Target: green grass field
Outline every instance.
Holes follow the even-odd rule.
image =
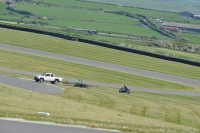
[[[132,47],[138,49],[142,50],[147,51],[154,53],[156,53],[172,57],[183,58],[181,59],[191,60],[195,61],[200,62],[200,55],[198,54],[193,53],[189,52],[176,51],[176,50],[162,48],[148,47],[143,46],[145,47],[139,46],[134,46]]]
[[[197,133],[200,129],[199,124],[200,126],[199,112],[200,106],[194,103],[180,102],[172,98],[174,101],[165,100],[159,99],[161,100],[152,99],[149,95],[155,97],[157,96],[146,93],[141,94],[135,93],[135,95],[120,95],[115,89],[109,88],[94,87],[89,89],[79,89],[64,85],[60,85],[65,88],[65,93],[58,95],[48,95],[39,93],[17,88],[2,84],[0,84],[0,116],[3,117],[22,118],[30,120],[52,121],[58,123],[64,124],[83,125],[90,127],[113,129],[115,129],[127,132],[147,132],[151,133],[170,132],[192,132]],[[45,111],[50,113],[50,116],[46,117],[40,116],[37,113],[40,111]],[[189,97],[180,97],[185,100],[190,102]],[[167,96],[166,94],[165,99],[171,99]],[[199,98],[192,98],[198,101],[199,101]]]
[[[192,33],[194,34],[190,33],[177,33],[178,36],[179,34],[179,36],[184,38],[190,41],[191,42],[196,43],[194,44],[199,44],[200,40],[200,34],[196,34]]]
[[[132,13],[146,15],[151,18],[159,18],[166,21],[185,22],[189,21],[189,22],[194,24],[198,24],[199,22],[198,20],[194,20],[185,18],[182,18],[178,17],[178,13],[172,12],[161,11],[155,10],[144,9],[138,8],[131,8],[120,6],[104,4],[98,3],[84,2],[72,0],[68,0],[67,2],[64,0],[59,0],[55,1],[51,0],[40,0],[42,1],[47,3],[51,3],[63,5],[70,6],[78,6],[87,8],[102,9],[110,10],[121,11],[127,11]],[[149,3],[146,1],[144,2],[142,2],[142,4]],[[39,0],[35,0],[33,1],[38,2]],[[130,4],[129,6],[131,6]],[[187,8],[189,8],[188,6]]]
[[[140,24],[140,23],[137,19],[133,19],[126,17],[125,16],[122,20],[122,16],[117,15],[113,14],[106,13],[104,12],[96,11],[74,8],[63,8],[50,6],[50,7],[47,6],[28,4],[29,3],[23,4],[19,3],[15,3],[15,5],[17,9],[22,9],[31,12],[33,12],[38,15],[43,16],[41,15],[46,16],[54,18],[54,17],[60,19],[60,20],[65,19],[74,19],[78,21],[79,20],[94,20],[102,22],[115,22],[125,24],[129,24],[131,25],[136,24]]]
[[[58,86],[64,88],[65,92],[61,94],[48,95],[30,91],[10,86],[0,83],[0,117],[19,118],[40,121],[52,121],[61,124],[82,125],[90,127],[111,129],[118,130],[125,132],[144,133],[186,133],[184,132],[196,133],[200,132],[200,97],[191,97],[171,95],[148,93],[132,91],[130,95],[119,94],[118,89],[103,87],[93,86],[88,89],[76,88],[64,83],[59,83]],[[106,62],[138,68],[196,79],[199,79],[200,68],[196,67],[135,54],[114,50],[74,41],[69,41],[54,37],[31,33],[0,28],[0,43],[10,44],[17,46],[63,54]],[[199,91],[200,88],[165,81],[106,69],[48,58],[5,50],[0,48],[0,67],[8,68],[33,72],[42,73],[46,71],[54,72],[58,76],[65,77],[102,82],[140,87],[165,90],[188,91]],[[90,11],[85,8],[83,10],[66,8],[57,8],[52,6],[46,7],[39,5],[32,6],[26,3],[25,4],[13,3],[20,9],[32,11],[38,14],[53,17],[57,16],[62,21],[56,20],[48,21],[43,19],[43,22],[48,22],[52,25],[57,26],[61,25],[67,27],[74,26],[109,31],[113,29],[117,32],[148,36],[149,37],[155,36],[161,38],[166,38],[147,28],[134,25],[140,24],[137,20],[115,15],[107,14],[100,12]],[[135,8],[131,8],[87,2],[81,2],[78,0],[57,0],[43,0],[41,1],[71,6],[87,7],[95,9],[122,10],[149,15],[153,18],[170,19],[174,21],[188,21],[177,17],[177,13],[165,12]],[[148,48],[140,46],[138,49],[144,49],[158,53],[167,53],[177,57],[182,57],[186,59],[200,60],[200,55],[158,48]],[[8,19],[10,18],[14,20],[18,16],[4,16],[1,13],[8,12],[5,8],[5,4],[0,3],[0,14],[0,18]],[[0,74],[10,75],[12,76],[32,79],[34,76],[30,76],[0,71]],[[184,34],[184,37],[190,39],[194,42],[198,43],[197,35]],[[38,115],[39,111],[49,112],[50,116],[46,117]],[[99,22],[84,22],[85,18],[98,21]],[[38,19],[29,18],[24,21],[38,21]],[[128,43],[117,41],[121,45],[129,45]],[[110,24],[113,20],[120,24]],[[197,23],[197,21],[190,20],[190,23]],[[81,20],[77,21],[73,18],[80,18]],[[139,47],[132,43],[133,47]],[[129,25],[133,23],[134,27]],[[91,38],[95,37],[91,35]]]
[[[186,52],[177,50],[169,49],[170,48],[155,47],[151,46],[149,47],[141,40],[140,40],[137,42],[129,40],[126,39],[129,37],[120,38],[120,34],[119,37],[119,38],[103,36],[96,36],[96,38],[93,37],[92,39],[97,40],[103,41],[108,40],[110,41],[106,42],[112,44],[126,47],[136,49],[150,52],[159,54],[168,56],[173,57],[189,60],[200,62],[200,54],[198,52],[192,53],[194,52]],[[182,33],[178,35],[180,35],[191,39],[188,40],[192,40],[194,43],[197,42],[195,43],[197,44],[193,44],[198,46],[198,42],[200,41],[200,36],[197,34],[182,34]]]
[[[30,12],[34,12],[36,14],[40,16],[47,16],[54,19],[55,20],[43,20],[43,22],[46,22],[53,26],[72,27],[82,28],[89,29],[94,29],[99,31],[108,32],[114,32],[121,33],[132,34],[140,36],[146,36],[150,37],[155,36],[159,38],[168,38],[147,27],[136,26],[138,25],[142,25],[139,21],[139,20],[126,17],[108,13],[98,11],[94,11],[79,9],[70,8],[50,7],[46,7],[39,5],[27,4],[15,3],[16,8],[20,10],[25,10]],[[23,19],[27,21],[33,20],[33,19],[25,18],[27,19]]]
[[[8,6],[4,3],[0,3],[0,14],[3,15],[6,13],[10,13],[9,12],[6,8]]]
[[[106,3],[109,3],[119,5],[125,5],[129,6],[138,7],[144,8],[157,10],[166,11],[178,12],[185,11],[186,9],[191,12],[198,13],[196,14],[200,13],[200,5],[199,7],[200,2],[198,1],[189,0],[175,1],[169,1],[155,0],[151,2],[146,0],[139,0],[141,1],[133,0],[117,0],[113,1],[103,0],[88,0],[90,1]]]
[[[73,42],[58,38],[42,35],[37,34],[11,30],[1,28],[0,33],[0,42],[3,43],[8,44],[25,47],[35,49],[47,51],[57,53],[69,55],[90,59],[107,62],[117,64],[133,67],[149,70],[164,73],[197,79],[200,79],[199,75],[200,71],[200,68],[188,65],[163,60],[149,57],[126,52],[109,49],[101,47],[88,44],[80,43],[75,41]]]
[[[91,29],[97,30],[100,32],[114,32],[122,34],[129,34],[137,36],[141,36],[162,38],[168,38],[164,36],[151,29],[146,27],[136,19],[103,12],[98,10],[100,9],[120,11],[125,11],[130,12],[134,14],[140,14],[145,15],[153,19],[159,18],[164,21],[170,21],[188,23],[195,24],[199,24],[199,20],[187,19],[178,17],[177,13],[152,10],[136,8],[131,8],[113,5],[110,5],[98,3],[84,2],[71,0],[66,2],[62,0],[56,1],[49,1],[43,0],[44,4],[39,3],[39,5],[27,2],[23,3],[17,2],[13,3],[17,8],[19,10],[23,10],[35,13],[41,17],[46,15],[54,20],[44,20],[33,18],[24,18],[23,21],[31,23],[31,22],[36,21],[45,22],[52,26],[64,27],[66,28],[71,27]],[[23,15],[16,14],[16,16],[5,15],[0,15],[0,17],[4,20],[20,21]],[[198,43],[198,39],[196,40],[189,37],[189,41],[193,43]],[[7,5],[0,3],[3,9],[2,11],[10,12],[5,9]],[[53,3],[57,5],[47,6],[47,3]],[[66,7],[68,8],[58,7],[62,5],[68,6]]]
[[[18,18],[19,20],[22,15],[15,13],[13,13],[12,11],[13,15],[10,14],[12,12],[6,9],[7,7],[8,6],[4,3],[0,2],[0,18],[6,20],[13,20],[14,22],[14,19],[16,23],[17,22]]]
[[[126,84],[133,86],[145,88],[161,89],[168,90],[190,91],[199,91],[199,88],[175,83],[146,77],[143,76],[130,74],[111,70],[100,68],[84,65],[68,62],[67,62],[60,60],[56,60],[48,58],[40,57],[37,56],[24,54],[0,49],[1,56],[0,60],[1,62],[0,67],[15,69],[20,70],[31,71],[39,73],[42,73],[46,71],[53,72],[57,75],[64,77],[68,77],[87,80],[96,81],[107,83],[112,83],[121,85]]]

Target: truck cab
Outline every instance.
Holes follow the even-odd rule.
[[[34,79],[36,82],[41,82],[41,83],[45,81],[50,82],[53,84],[53,83],[58,84],[58,82],[60,82],[64,80],[60,77],[56,77],[55,74],[51,73],[44,73],[40,75],[36,75],[35,74]]]
[[[52,73],[47,73],[42,75],[44,75],[44,80],[47,81],[54,81],[55,79],[55,75]]]

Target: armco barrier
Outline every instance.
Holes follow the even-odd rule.
[[[200,67],[200,62],[191,61],[183,59],[161,55],[144,51],[128,48],[120,46],[109,44],[92,40],[81,38],[76,39],[80,42],[82,42],[86,43],[100,46],[113,49],[129,52],[138,54],[143,55],[144,55],[157,58],[166,60],[171,61],[182,63],[186,64]],[[70,37],[72,36],[65,35],[58,33],[56,33],[45,31],[35,29],[31,29],[22,27],[20,27],[9,25],[0,24],[0,27],[16,30],[18,30],[30,32],[41,34],[48,35],[65,39],[70,40],[74,40],[75,37]]]
[[[60,34],[62,33],[57,33],[45,31],[40,30],[36,29],[27,28],[23,27],[19,27],[11,25],[8,25],[0,24],[0,27],[5,28],[16,30],[25,31],[35,33],[41,34],[48,35],[61,38],[69,40],[73,40],[73,37],[66,35]]]
[[[166,60],[171,61],[182,63],[186,64],[200,67],[200,62],[196,62],[183,59],[172,57],[167,56],[163,55],[161,55],[157,54],[144,51],[133,49],[120,46],[109,44],[101,42],[90,40],[82,38],[81,39],[80,37],[78,41],[91,44],[105,47],[114,49],[124,51],[138,54],[143,55],[144,55],[157,58]]]

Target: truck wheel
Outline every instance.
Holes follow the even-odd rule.
[[[58,84],[59,81],[57,79],[53,82],[56,84]]]
[[[40,81],[41,83],[45,81],[44,80],[43,78],[40,78]]]

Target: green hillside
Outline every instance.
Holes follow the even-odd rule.
[[[179,12],[187,10],[188,11],[192,12],[196,14],[200,14],[200,3],[199,1],[189,0],[155,0],[151,1],[145,0],[112,0],[89,0],[87,1],[100,2],[113,4],[122,5],[137,7],[145,8],[149,9],[160,10],[166,11]]]
[[[14,12],[7,9],[5,3],[0,3],[2,7],[2,14],[0,15],[0,19],[7,20],[22,22],[24,23],[37,24],[67,28],[71,27],[89,29],[93,30],[97,30],[100,32],[104,32],[108,33],[110,32],[120,34],[127,34],[135,36],[139,36],[154,37],[164,39],[168,38],[165,35],[161,34],[148,26],[147,26],[140,22],[140,19],[136,18],[133,18],[121,15],[110,13],[107,11],[122,11],[134,14],[142,15],[147,17],[154,22],[154,19],[158,18],[164,21],[169,21],[185,23],[198,24],[199,21],[191,19],[183,18],[179,18],[178,13],[170,12],[166,12],[155,10],[136,8],[118,6],[98,3],[85,2],[72,0],[66,2],[62,0],[54,1],[45,1],[47,0],[40,1],[34,0],[29,2],[24,1],[22,2],[13,2],[12,4],[15,8]],[[26,15],[32,13],[36,16]],[[3,12],[9,12],[5,16]],[[189,38],[189,40],[194,41]]]
[[[151,1],[143,0],[53,0],[17,0],[8,5],[9,2],[0,2],[0,24],[31,28],[72,36],[73,40],[68,40],[56,37],[22,31],[3,28],[0,27],[0,43],[5,44],[60,54],[105,62],[162,73],[194,79],[200,80],[200,67],[179,63],[127,52],[84,43],[76,41],[79,37],[146,51],[200,62],[200,34],[186,31],[181,32],[164,30],[161,23],[156,23],[154,20],[158,18],[164,21],[199,25],[200,21],[189,18],[179,18],[178,13],[186,8],[193,12],[200,10],[200,5],[198,1],[187,0],[153,0]],[[118,89],[114,88],[95,86],[89,86],[89,88],[82,88],[74,87],[72,83],[67,84],[66,79],[55,86],[65,89],[62,94],[45,94],[19,88],[0,83],[0,117],[13,118],[20,118],[33,121],[47,121],[54,122],[58,124],[65,124],[83,126],[90,128],[109,129],[133,133],[200,133],[200,97],[196,97],[151,93],[144,92],[143,88],[155,89],[153,90],[189,92],[195,93],[200,91],[200,87],[196,87],[184,84],[133,74],[87,65],[70,62],[64,60],[51,58],[8,50],[0,48],[0,67],[10,69],[35,73],[52,72],[61,77],[66,77],[85,80],[110,84],[121,85],[126,84],[137,88],[141,88],[141,91],[130,90],[131,94],[121,94]],[[0,74],[5,75],[32,80],[34,75],[29,75],[9,72],[1,70]],[[38,115],[38,111],[45,111],[51,114],[45,117]],[[174,49],[179,47],[184,49]],[[97,32],[91,32],[92,29]],[[194,52],[192,48],[196,48]]]
[[[160,95],[145,93],[140,93],[134,92],[134,95],[120,95],[115,89],[111,88],[94,87],[89,89],[80,89],[65,85],[59,85],[65,89],[64,94],[52,95],[43,94],[10,86],[2,84],[0,84],[0,117],[20,118],[39,121],[49,121],[61,124],[80,125],[92,128],[101,128],[117,130],[134,133],[137,132],[160,133],[161,130],[166,133],[189,132],[198,133],[200,128],[199,125],[200,121],[199,114],[199,98],[173,96],[167,95]],[[43,110],[50,112],[50,116],[46,117],[42,117],[37,114],[37,112]],[[181,99],[185,102],[180,102],[179,99]]]
[[[9,29],[0,28],[0,42],[2,43],[29,48],[45,51],[68,55],[84,58],[95,60],[117,64],[131,67],[143,69],[159,72],[186,77],[196,79],[200,79],[199,75],[200,71],[200,67],[197,67],[184,64],[159,59],[127,52],[110,49],[98,46],[82,43],[74,41],[70,41],[63,39],[49,36],[26,32],[9,30]]]

